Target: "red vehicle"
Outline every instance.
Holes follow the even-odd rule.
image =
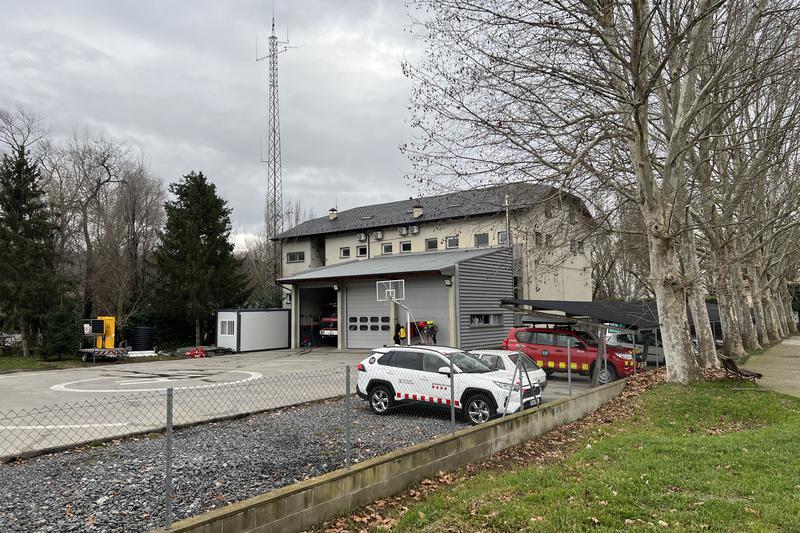
[[[323,305],[322,312],[320,319],[320,324],[319,333],[323,341],[330,344],[337,344],[338,340],[338,330],[337,307],[335,303]]]
[[[591,375],[599,350],[598,340],[587,332],[568,329],[556,329],[532,327],[511,328],[503,344],[503,348],[509,350],[520,350],[531,358],[549,375],[553,372],[566,371],[568,362],[568,346],[569,348],[569,361],[573,371],[583,375]],[[646,363],[641,355],[628,348],[606,346],[608,368],[601,368],[598,377],[599,383],[608,383],[620,377],[625,377],[633,373],[635,366],[643,369]]]

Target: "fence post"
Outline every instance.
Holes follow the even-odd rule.
[[[165,508],[164,525],[165,529],[171,529],[172,497],[172,454],[173,422],[173,388],[167,388],[166,402],[167,401],[166,407],[165,456]]]
[[[351,450],[352,446],[351,437],[351,397],[350,384],[351,376],[350,367],[349,365],[345,367],[345,377],[346,381],[345,388],[345,418],[346,442],[345,465],[347,470],[351,470]]]
[[[455,413],[454,378],[454,366],[452,357],[449,357],[450,371],[450,419],[451,433],[455,433],[456,429],[455,420]]]

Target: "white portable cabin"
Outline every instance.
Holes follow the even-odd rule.
[[[279,308],[277,309],[219,309],[216,314],[216,346],[229,348],[236,352],[258,351],[289,348],[291,343],[290,334],[290,310]]]

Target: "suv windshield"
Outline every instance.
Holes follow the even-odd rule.
[[[472,355],[465,352],[453,352],[445,355],[447,358],[452,360],[454,365],[458,367],[463,373],[484,373],[492,371],[484,362]]]
[[[523,356],[522,361],[522,365],[525,370],[529,371],[534,370],[538,370],[539,366],[534,362],[526,356]],[[517,354],[512,354],[514,355],[509,355],[509,359],[516,365],[518,359]]]
[[[588,345],[595,347],[599,344],[597,339],[591,334],[585,331],[579,330],[575,330],[574,333],[583,341]]]

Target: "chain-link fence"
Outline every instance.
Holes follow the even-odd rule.
[[[17,465],[0,467],[0,486],[23,488],[25,499],[12,492],[0,506],[0,531],[40,531],[27,517],[38,516],[43,524],[82,521],[111,529],[146,530],[265,492],[455,431],[460,428],[538,405],[542,401],[566,396],[588,386],[588,378],[569,375],[567,380],[547,378],[544,371],[525,357],[521,359],[510,352],[492,350],[476,351],[474,357],[444,355],[412,348],[374,353],[356,367],[297,372],[251,379],[236,383],[205,383],[179,388],[120,394],[89,401],[0,413],[0,454],[6,458],[47,449],[63,448],[136,434],[101,446],[92,444],[69,452],[35,458]]]

